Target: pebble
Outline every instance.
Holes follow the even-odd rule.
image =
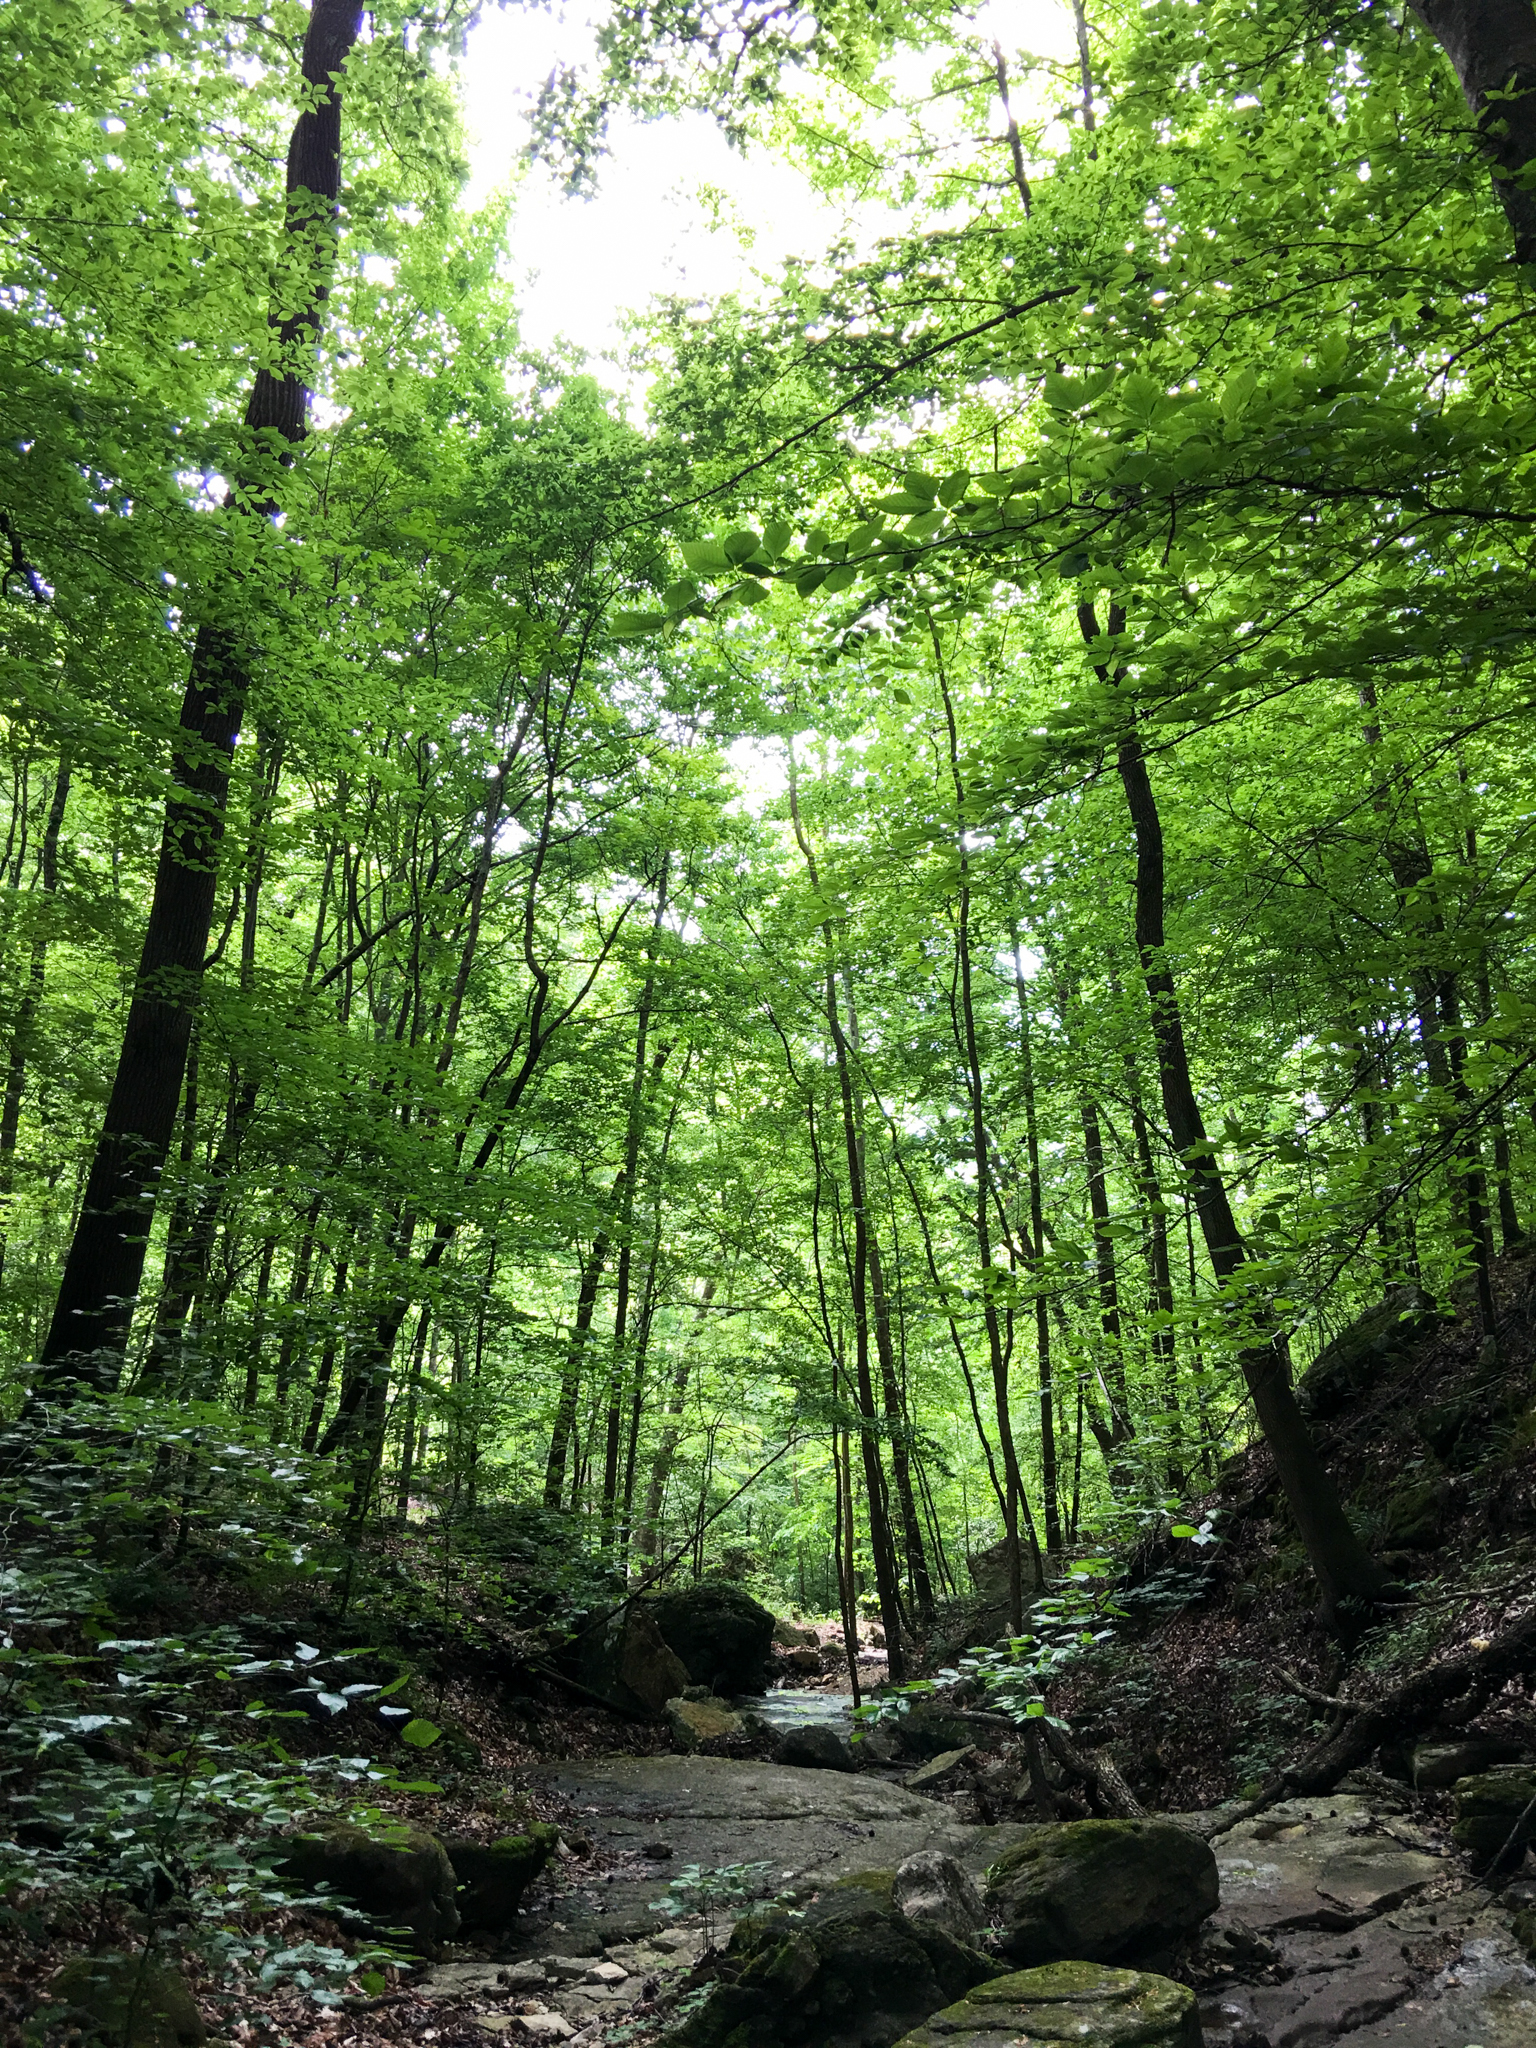
[[[624,1982],[631,1973],[614,1961],[605,1961],[592,1967],[585,1972],[584,1982],[613,1988]]]

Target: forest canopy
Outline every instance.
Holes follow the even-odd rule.
[[[815,1613],[878,1606],[892,1661],[999,1544],[1014,1621],[1053,1562],[1179,1514],[1252,1437],[1266,1439],[1327,1614],[1368,1610],[1390,1583],[1338,1499],[1293,1381],[1363,1311],[1459,1313],[1499,1358],[1492,1269],[1536,1199],[1530,708],[1536,33],[1527,9],[1169,0],[1078,6],[1070,65],[1007,46],[962,8],[615,5],[588,67],[549,80],[533,144],[575,184],[601,178],[606,123],[700,107],[883,225],[720,304],[656,300],[634,331],[643,407],[566,352],[526,346],[509,264],[516,200],[465,208],[460,11],[330,0],[258,10],[10,0],[0,130],[0,683],[0,1318],[8,1415],[63,1428],[83,1410],[196,1415],[328,1465],[349,1532],[529,1503],[632,1572],[725,1568]]]

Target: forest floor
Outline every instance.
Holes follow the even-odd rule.
[[[1485,1741],[1511,1756],[1536,1754],[1530,1678],[1509,1684],[1465,1724],[1421,1728],[1324,1798],[1286,1803],[1232,1828],[1236,1801],[1318,1731],[1305,1691],[1369,1700],[1416,1666],[1488,1638],[1536,1599],[1536,1447],[1531,1404],[1536,1255],[1500,1262],[1501,1347],[1493,1358],[1464,1320],[1387,1343],[1311,1386],[1316,1431],[1353,1512],[1409,1593],[1402,1609],[1343,1653],[1316,1616],[1309,1576],[1261,1444],[1233,1457],[1189,1514],[1209,1518],[1218,1541],[1203,1548],[1155,1534],[1124,1564],[1115,1634],[1052,1689],[1050,1703],[1082,1745],[1107,1752],[1148,1810],[1184,1816],[1215,1840],[1223,1876],[1223,1911],[1178,1968],[1201,1992],[1210,2048],[1466,2048],[1534,2048],[1536,1976],[1511,1932],[1510,1909],[1536,1904],[1531,1872],[1496,1900],[1450,1843],[1448,1790],[1411,1782],[1413,1741]],[[505,1619],[492,1579],[471,1569],[424,1600],[420,1579],[431,1536],[419,1531],[381,1546],[368,1596],[343,1620],[313,1607],[301,1587],[259,1617],[271,1655],[297,1635],[326,1646],[392,1639],[424,1672],[413,1707],[442,1725],[446,1739],[426,1760],[437,1790],[382,1794],[384,1809],[444,1836],[488,1840],[533,1817],[554,1821],[562,1842],[511,1940],[448,1949],[430,1971],[388,1969],[384,1992],[320,2011],[298,1990],[273,1990],[232,2014],[215,1980],[194,1980],[212,2038],[242,2048],[368,2048],[416,2040],[435,2048],[484,2048],[489,2035],[642,2044],[664,2027],[718,1927],[669,1886],[686,1866],[764,1864],[768,1886],[813,1887],[840,1872],[889,1866],[916,1847],[942,1846],[978,1873],[1022,1827],[1038,1824],[1018,1743],[1007,1730],[979,1726],[963,1764],[919,1793],[902,1788],[915,1758],[890,1757],[848,1774],[777,1766],[763,1736],[730,1738],[716,1757],[676,1757],[666,1728],[610,1714],[550,1663],[546,1639]],[[78,1939],[65,1926],[17,1928],[0,1934],[0,2044],[33,2048],[46,2039],[47,1981]],[[230,1618],[238,1590],[195,1579],[181,1583],[179,1625]],[[294,1911],[293,1938],[349,1939],[324,1913]],[[344,1740],[362,1754],[382,1754],[388,1734],[359,1715]],[[839,1688],[838,1629],[818,1628],[828,1672],[806,1688]],[[299,1729],[294,1749],[336,1747],[335,1728]],[[983,1616],[973,1605],[944,1618],[948,1636]],[[872,1641],[860,1666],[865,1687],[883,1671]]]

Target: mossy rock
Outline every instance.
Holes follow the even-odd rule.
[[[457,1878],[443,1844],[429,1832],[412,1827],[394,1831],[389,1841],[376,1840],[359,1827],[342,1824],[315,1835],[301,1835],[282,1844],[281,1873],[308,1887],[327,1886],[381,1927],[407,1929],[418,1949],[427,1954],[459,1931],[460,1917],[456,1901]]]
[[[1385,1505],[1384,1534],[1389,1545],[1410,1548],[1430,1548],[1439,1541],[1451,1495],[1450,1484],[1442,1475],[1417,1478],[1400,1487],[1389,1496]]]
[[[757,1693],[765,1688],[769,1675],[775,1619],[771,1613],[740,1588],[727,1582],[707,1581],[663,1593],[646,1605],[667,1646],[680,1658],[692,1682],[728,1696]]]
[[[1389,1365],[1417,1341],[1437,1328],[1441,1319],[1428,1297],[1414,1288],[1393,1289],[1386,1302],[1364,1313],[1323,1348],[1297,1384],[1297,1400],[1305,1415],[1322,1421],[1344,1410],[1374,1385]]]
[[[1505,1862],[1516,1862],[1536,1837],[1536,1811],[1526,1812],[1536,1801],[1536,1766],[1507,1766],[1458,1780],[1453,1790],[1455,1819],[1452,1831],[1453,1840],[1470,1854],[1474,1864],[1482,1869],[1503,1856],[1506,1842],[1511,1844]]]
[[[1196,1998],[1191,1989],[1162,1977],[1073,1960],[999,1977],[983,1985],[902,2039],[897,2048],[996,2048],[1001,2041],[1072,2044],[1072,2048],[1200,2048],[1201,2036]]]
[[[1219,1904],[1218,1868],[1208,1842],[1167,1820],[1087,1820],[1044,1829],[1006,1853],[988,1873],[986,1899],[990,1912],[1003,1923],[1002,1952],[1017,1964],[1031,1966],[1067,1959],[1107,1962],[1154,1953],[1190,1935]]]
[[[175,1969],[142,1957],[112,1953],[95,1956],[77,1956],[63,1966],[48,1988],[53,1999],[69,2008],[85,2032],[114,2048],[195,2048],[206,2039],[206,2029],[184,1978]]]
[[[549,1823],[535,1822],[523,1833],[505,1836],[488,1843],[450,1841],[443,1844],[458,1885],[456,1902],[463,1931],[507,1932],[514,1925],[523,1894],[544,1869],[558,1842],[559,1830]]]
[[[774,1908],[748,1915],[736,1924],[717,1979],[703,2004],[666,2038],[669,2048],[826,2048],[851,2037],[870,2048],[886,2048],[929,2014],[997,1972],[998,1965],[929,1924],[907,1921],[888,1904],[889,1872],[838,1883],[795,1916]]]

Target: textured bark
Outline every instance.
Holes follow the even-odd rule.
[[[151,907],[115,1079],[43,1352],[44,1378],[56,1387],[74,1379],[115,1387],[139,1288],[158,1185],[173,1133],[208,946],[232,758],[251,678],[247,653],[226,624],[204,623],[196,637],[172,761],[173,794],[167,803]],[[253,450],[253,475],[291,451],[305,434],[311,369],[332,273],[341,176],[341,70],[362,26],[362,0],[315,0],[303,48],[302,78],[318,90],[316,103],[295,122],[287,160],[284,263],[270,313],[274,363],[258,370],[244,417]],[[235,512],[260,518],[269,512],[269,492],[247,482],[231,494]]]
[[[1536,160],[1536,12],[1527,0],[1410,0],[1413,10],[1449,58],[1477,127],[1492,173],[1494,189],[1508,220],[1517,263],[1536,263],[1536,195],[1524,185],[1520,175]]]
[[[32,939],[27,986],[17,1009],[13,1027],[3,1100],[0,1104],[0,1275],[3,1271],[9,1225],[9,1204],[14,1185],[15,1160],[26,1075],[44,991],[48,935],[46,927]],[[39,885],[44,896],[55,896],[58,885],[58,845],[71,783],[71,767],[67,754],[60,759],[40,852]]]

